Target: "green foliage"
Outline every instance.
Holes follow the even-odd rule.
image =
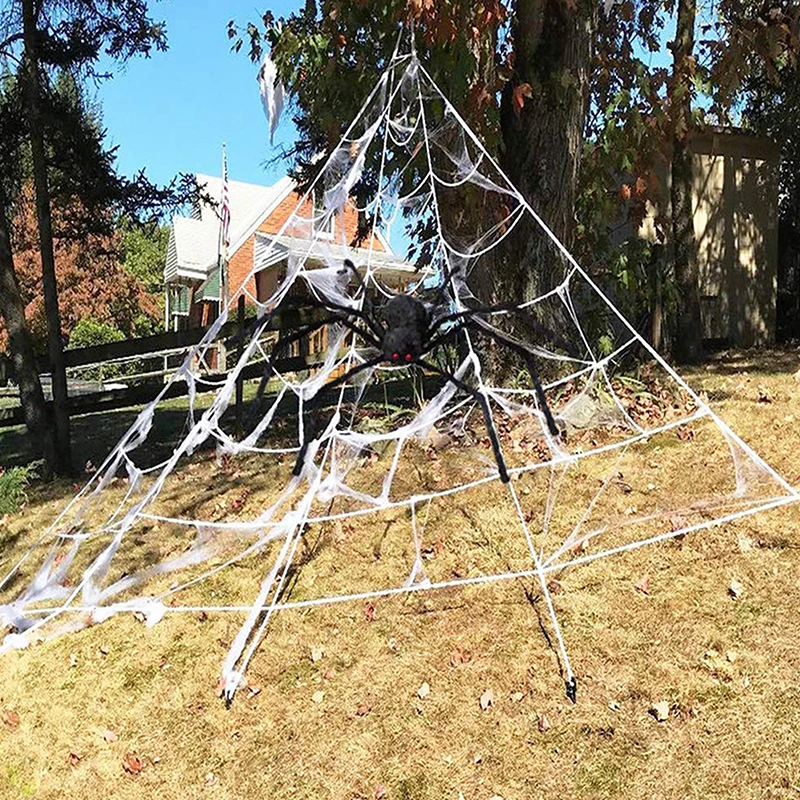
[[[88,317],[79,321],[72,331],[70,335],[67,349],[76,349],[123,341],[125,338],[124,334],[112,325]]]
[[[38,477],[36,469],[40,465],[36,462],[23,467],[15,467],[5,470],[0,467],[0,515],[15,513],[26,500],[25,491],[31,481]]]
[[[163,272],[169,237],[169,229],[166,225],[154,223],[147,225],[137,225],[126,219],[122,219],[118,228],[122,238],[122,247],[120,255],[124,269],[139,280],[150,293],[163,293],[164,286]]]

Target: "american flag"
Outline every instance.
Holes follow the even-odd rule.
[[[230,243],[230,205],[228,184],[227,161],[226,151],[223,144],[222,183],[221,212],[221,249],[223,261],[227,261],[228,257],[228,250]]]

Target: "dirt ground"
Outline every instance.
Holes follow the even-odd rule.
[[[277,614],[230,709],[216,696],[220,665],[243,619],[243,614],[172,614],[148,629],[130,614],[0,657],[0,798],[329,798],[333,800],[468,800],[560,798],[800,798],[800,538],[800,503],[559,572],[550,587],[579,687],[576,705],[564,695],[563,669],[538,583],[527,579],[388,599],[285,612]],[[798,350],[723,354],[684,374],[738,434],[794,485],[800,485]],[[425,543],[435,553],[428,565],[443,575],[513,564],[517,554],[504,548],[507,511],[487,495],[436,507]],[[289,598],[301,598],[338,580],[343,560],[359,582],[381,577],[403,553],[386,534],[381,538],[365,522],[316,533],[323,546],[309,542]],[[71,481],[31,487],[26,508],[0,522],[0,570],[35,540],[75,491]],[[678,449],[665,446],[642,462],[658,477],[625,468],[625,489],[603,513],[621,513],[652,484],[673,496],[704,481],[701,469],[689,470]],[[212,518],[221,493],[202,494],[211,479],[212,461],[200,459],[173,497],[193,495],[193,511]],[[230,591],[252,598],[264,566],[255,560],[235,566],[197,600]],[[101,430],[114,440],[131,414],[76,420],[77,434]],[[0,431],[0,463],[19,459],[21,436]],[[111,441],[89,435],[79,457],[98,461]],[[689,445],[713,466],[714,443],[700,431]],[[130,559],[149,557],[146,538]],[[248,496],[267,490],[266,477]]]

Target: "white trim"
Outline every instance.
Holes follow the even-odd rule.
[[[240,238],[231,244],[230,253],[231,260],[238,251],[257,230],[258,228],[296,188],[296,184],[289,176],[285,176],[274,185],[279,186],[283,183],[280,191],[273,199],[263,212],[257,216],[255,222],[251,224]]]

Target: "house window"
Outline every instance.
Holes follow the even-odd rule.
[[[336,215],[334,211],[327,214],[323,201],[323,192],[320,188],[314,191],[313,212],[313,234],[321,239],[333,239],[335,232],[335,223]]]

